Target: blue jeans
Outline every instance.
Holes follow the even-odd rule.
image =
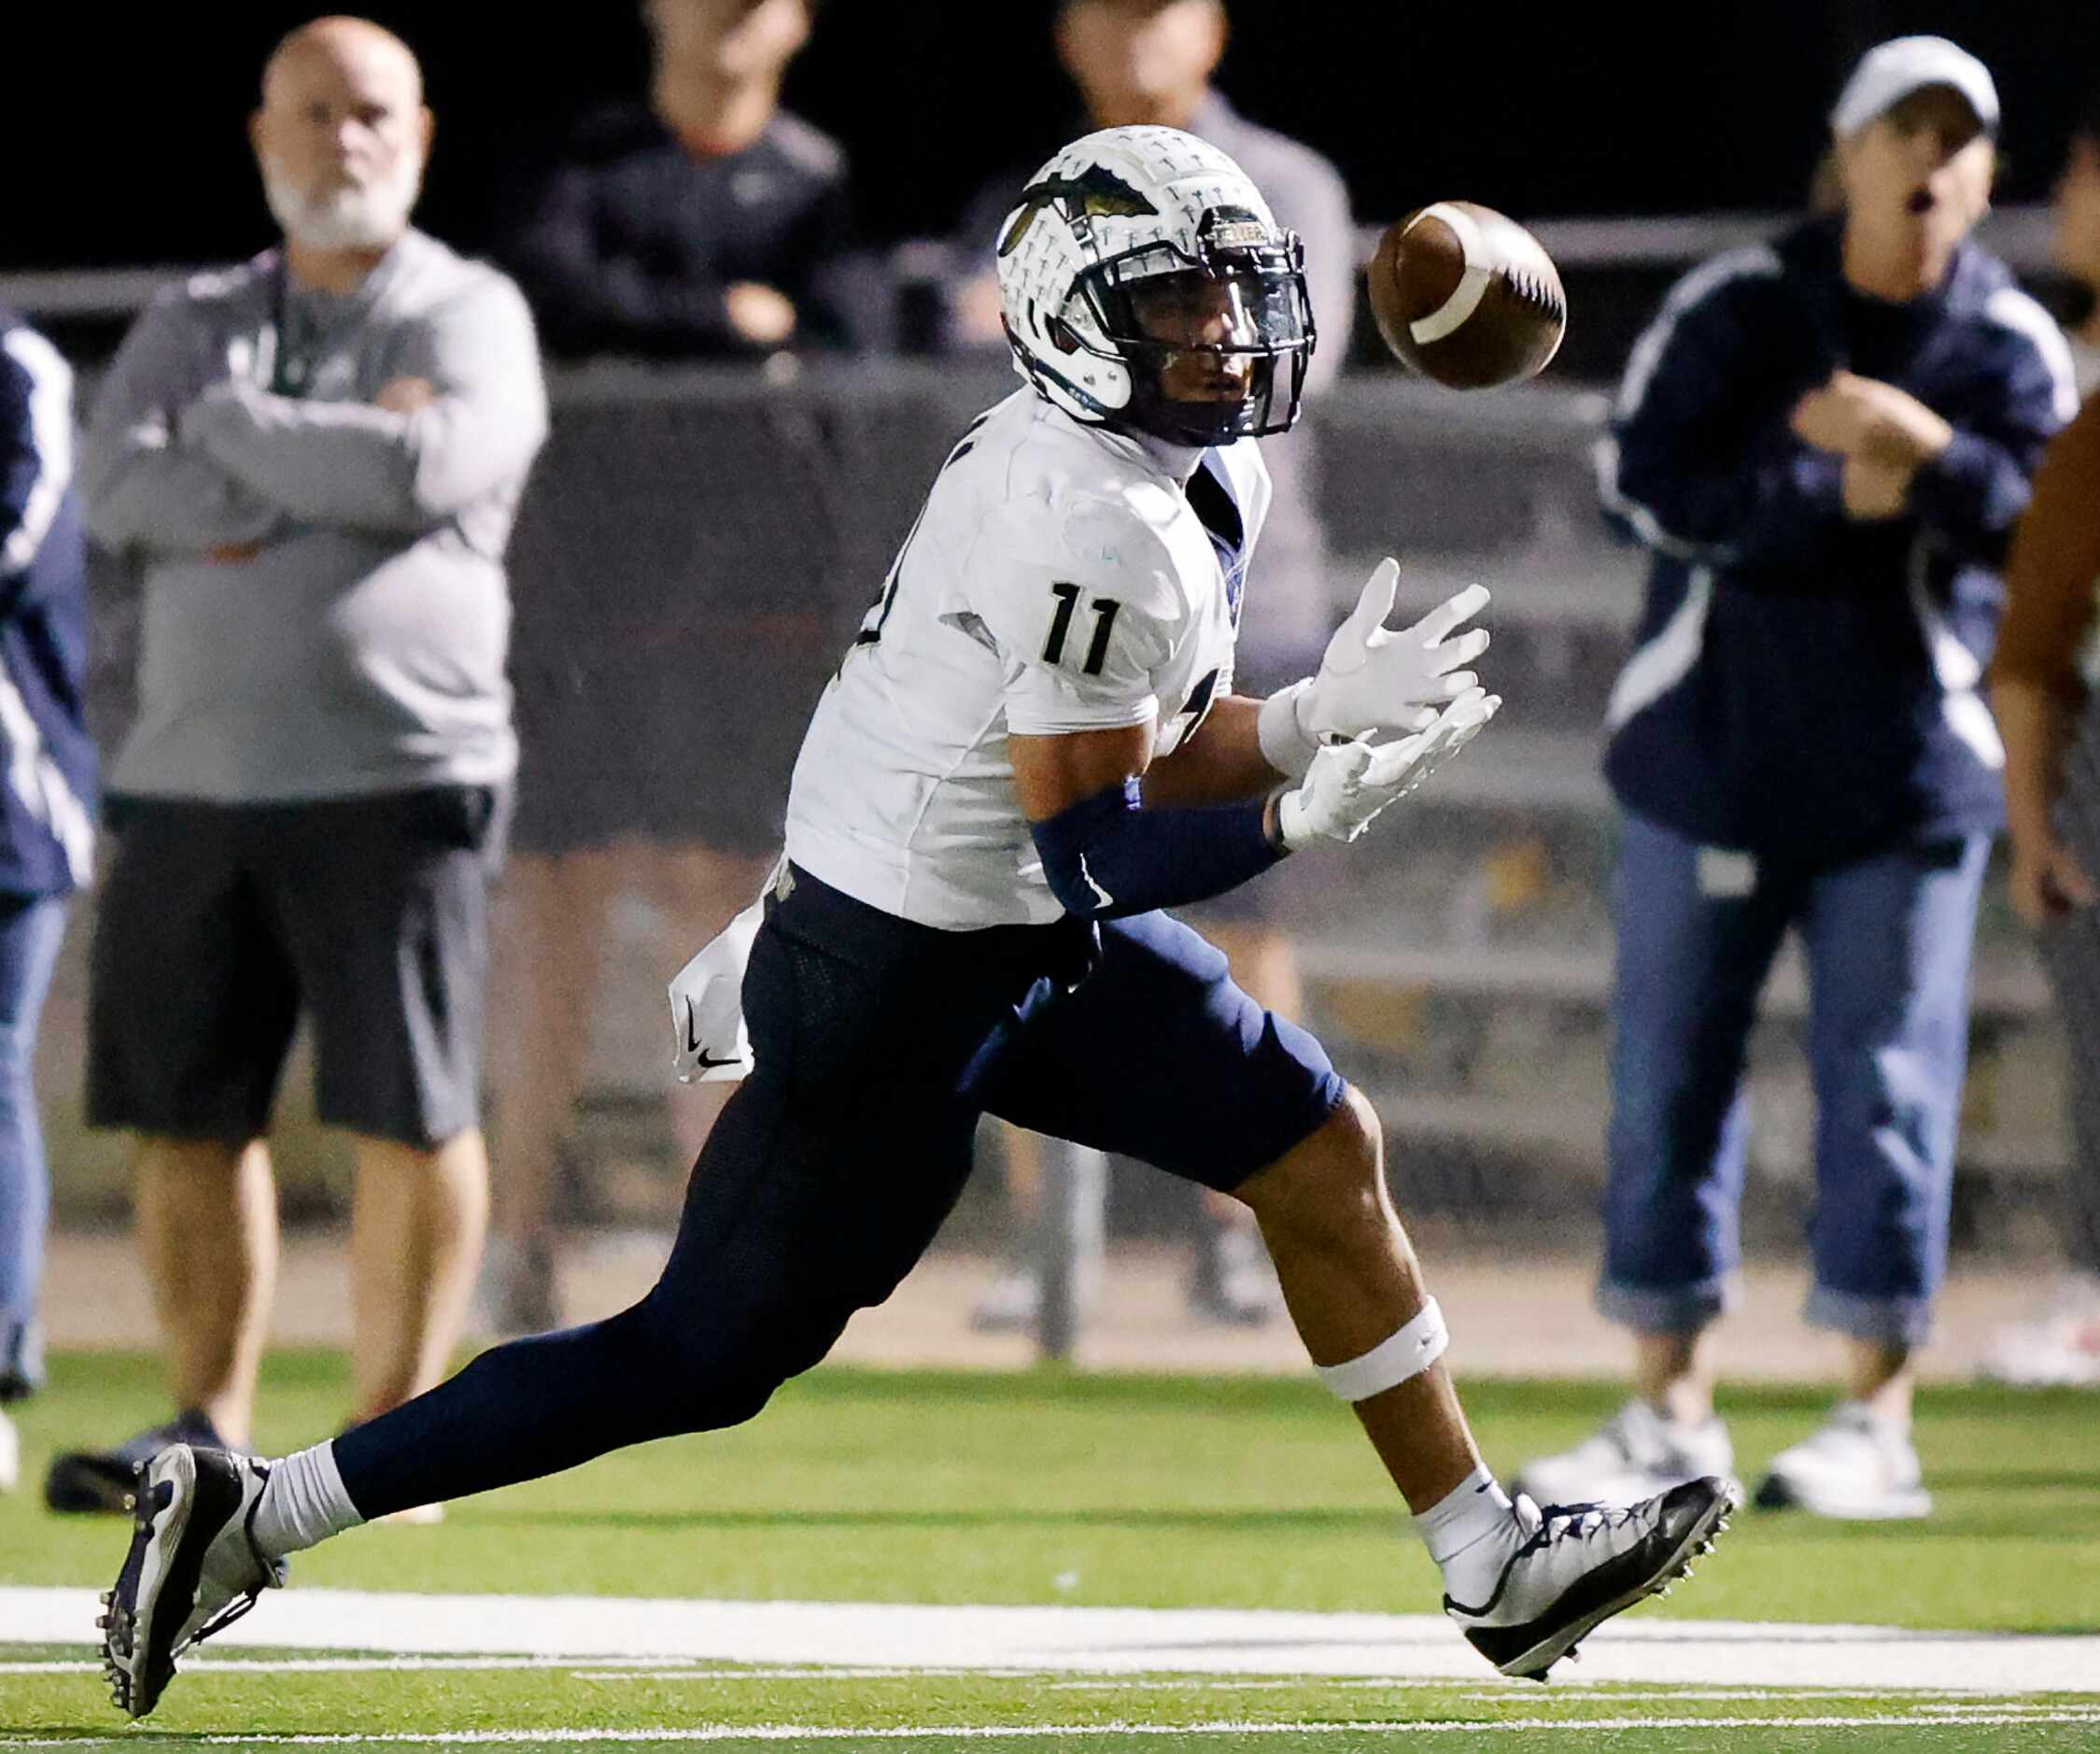
[[[1695,1332],[1723,1309],[1740,1253],[1738,1220],[1748,1119],[1741,1083],[1756,999],[1787,928],[1800,932],[1811,984],[1810,1054],[1817,1105],[1815,1207],[1809,1226],[1815,1272],[1808,1320],[1862,1339],[1911,1343],[1924,1338],[1946,1259],[1953,1153],[1966,1052],[1969,974],[1977,905],[1990,842],[1984,835],[1902,847],[1840,866],[1811,868],[1707,848],[1637,817],[1627,816],[1619,873],[1612,1113],[1604,1209],[1608,1247],[1598,1302],[1607,1315],[1644,1332]]]
[[[0,897],[0,1399],[13,1398],[35,1387],[41,1373],[36,1317],[49,1203],[49,1178],[33,1083],[35,1046],[39,1019],[64,927],[67,905],[63,897]]]

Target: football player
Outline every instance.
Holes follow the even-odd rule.
[[[1388,1199],[1377,1119],[1308,1034],[1252,1004],[1213,948],[1162,910],[1222,893],[1306,848],[1350,842],[1489,722],[1499,703],[1469,669],[1487,637],[1460,628],[1487,600],[1472,587],[1403,630],[1386,629],[1398,568],[1384,562],[1313,675],[1261,701],[1232,694],[1234,623],[1269,491],[1255,440],[1290,430],[1313,343],[1300,246],[1230,158],[1185,133],[1146,125],[1092,133],[1056,155],[1024,190],[996,245],[1007,325],[1024,388],[982,416],[957,443],[810,726],[790,788],[786,856],[759,907],[723,940],[745,965],[692,997],[690,1063],[719,1069],[747,1039],[753,1066],[701,1153],[663,1279],[638,1305],[602,1323],[495,1348],[431,1393],[322,1445],[275,1462],[176,1445],[141,1475],[135,1535],[105,1615],[105,1649],[118,1704],[136,1718],[153,1709],[180,1653],[283,1579],[283,1556],[385,1513],[543,1476],[627,1443],[739,1423],[827,1352],[854,1309],[883,1300],[926,1248],[967,1176],[973,1126],[983,1111],[1229,1189],[1256,1213],[1318,1377],[1356,1412],[1443,1574],[1447,1611],[1487,1659],[1509,1675],[1541,1676],[1598,1623],[1684,1573],[1735,1506],[1730,1486],[1700,1478],[1627,1509],[1513,1504],[1483,1464],[1443,1363],[1447,1333]]]

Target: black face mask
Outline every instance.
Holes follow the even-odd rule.
[[[1180,376],[1188,371],[1183,349],[1126,347],[1133,375],[1132,397],[1119,417],[1126,425],[1170,443],[1202,447],[1288,431],[1298,417],[1307,356],[1304,349],[1253,358],[1247,365],[1243,390],[1237,395],[1196,398],[1170,393],[1168,373]]]
[[[1144,247],[1085,271],[1075,289],[1132,373],[1132,394],[1119,422],[1169,442],[1202,446],[1285,431],[1295,422],[1316,335],[1303,273],[1301,246],[1290,236],[1281,244],[1205,251],[1196,262],[1171,244]]]

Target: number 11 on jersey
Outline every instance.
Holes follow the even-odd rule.
[[[1079,585],[1061,582],[1051,584],[1052,594],[1059,600],[1043,653],[1043,662],[1051,665],[1060,665],[1080,594]],[[1082,667],[1082,674],[1100,676],[1105,664],[1114,622],[1121,604],[1117,600],[1098,599],[1092,604],[1096,622]]]

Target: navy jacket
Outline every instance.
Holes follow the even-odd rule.
[[[782,291],[798,309],[797,348],[878,349],[887,342],[892,299],[886,277],[874,261],[855,248],[846,162],[837,143],[790,113],[777,112],[752,147],[726,157],[695,158],[643,105],[619,105],[587,117],[566,142],[557,161],[526,180],[520,202],[500,220],[489,252],[513,273],[528,296],[548,352],[568,357],[613,353],[674,359],[755,357],[768,350],[745,342],[729,321],[724,294],[736,282],[761,282]]]
[[[1606,515],[1653,552],[1635,649],[1611,697],[1606,775],[1626,809],[1703,843],[1822,860],[1848,859],[1899,843],[1994,829],[2002,822],[2002,745],[1978,689],[2003,600],[1999,569],[2045,442],[2076,408],[2067,344],[2000,262],[1969,242],[1937,292],[1902,305],[1864,297],[1842,278],[1838,221],[1818,219],[1777,242],[1716,257],[1680,282],[1634,349],[1598,465]],[[1841,506],[1841,460],[1800,444],[1787,426],[1792,404],[1839,367],[1900,386],[1956,427],[1950,450],[1916,476],[1905,515],[1881,523],[1851,520]]]
[[[95,762],[82,702],[86,660],[85,541],[73,478],[72,374],[50,343],[0,306],[0,756],[6,766],[0,788],[0,893],[21,897],[63,893],[87,883],[92,873]]]

